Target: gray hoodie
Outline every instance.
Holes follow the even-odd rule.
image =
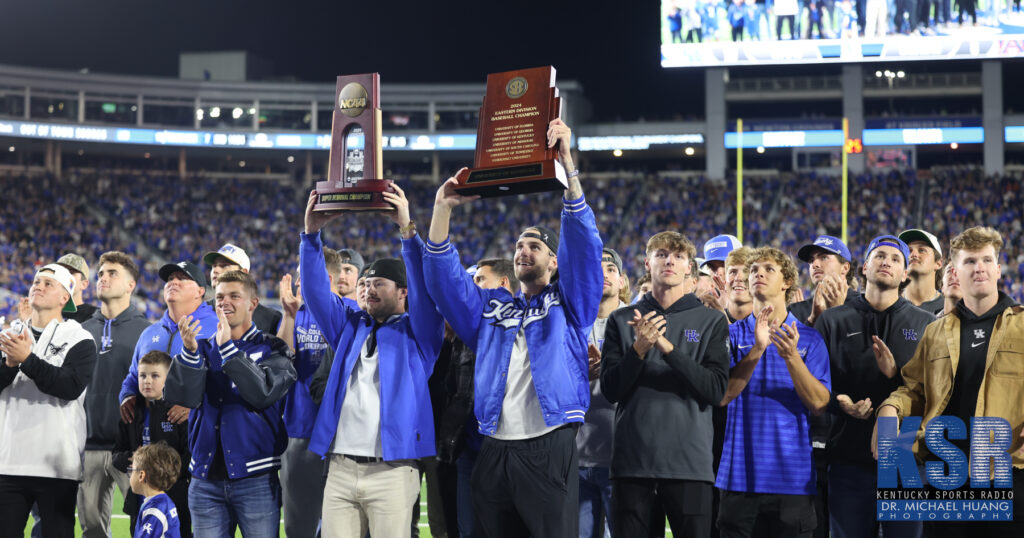
[[[657,478],[713,482],[712,442],[713,436],[712,409],[724,396],[729,374],[728,322],[725,315],[707,308],[692,294],[687,294],[665,310],[648,293],[635,305],[615,311],[609,319],[602,351],[601,389],[610,402],[617,403],[611,473],[612,477]],[[667,319],[665,336],[675,348],[665,356],[655,347],[642,359],[632,347],[635,337],[629,322],[634,316],[633,309],[639,310],[642,315],[653,310]]]
[[[86,450],[112,450],[117,437],[120,418],[118,394],[131,365],[134,352],[140,334],[151,324],[133,304],[112,320],[107,320],[99,309],[92,317],[81,325],[90,333],[95,341],[98,357],[91,382],[86,393],[85,407],[87,422]]]

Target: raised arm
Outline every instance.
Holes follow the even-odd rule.
[[[411,220],[409,202],[404,192],[398,185],[393,184],[394,192],[384,192],[383,197],[397,209],[392,215],[392,219],[399,228],[402,238],[402,254],[406,267],[409,309],[409,317],[415,342],[419,349],[428,377],[437,359],[444,334],[444,321],[429,293],[425,282],[423,270],[423,253],[425,245],[417,233],[415,223]]]
[[[596,318],[602,294],[603,280],[601,261],[603,244],[598,231],[594,214],[584,198],[580,182],[570,153],[571,130],[559,118],[550,123],[547,135],[549,147],[558,146],[560,160],[568,175],[568,186],[563,195],[559,248],[557,253],[559,278],[557,284],[562,291],[563,305],[577,327],[583,328],[591,326]]]
[[[450,215],[454,207],[479,198],[459,196],[454,189],[458,182],[453,176],[443,184],[437,192],[428,240],[423,255],[423,270],[425,285],[439,311],[460,337],[471,349],[475,350],[484,307],[484,292],[477,287],[461,264],[458,253],[448,237]]]
[[[559,117],[549,123],[547,134],[547,141],[549,149],[558,146],[558,157],[568,177],[568,185],[562,197],[567,200],[575,200],[583,196],[582,189],[571,154],[571,130]]]
[[[316,212],[312,209],[316,200],[316,191],[312,191],[306,210],[306,219],[305,232],[301,234],[300,253],[300,279],[303,298],[313,317],[321,327],[325,339],[332,346],[336,345],[341,334],[350,322],[351,324],[357,316],[350,316],[350,311],[341,298],[332,292],[324,258],[320,229],[324,224],[336,216]]]

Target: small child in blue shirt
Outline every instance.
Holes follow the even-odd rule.
[[[144,497],[139,513],[134,538],[180,538],[180,525],[175,504],[165,492],[177,481],[181,466],[181,460],[176,450],[169,447],[166,443],[160,442],[139,447],[133,455],[130,471],[130,484],[133,492]]]

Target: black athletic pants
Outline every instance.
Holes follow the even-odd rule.
[[[764,494],[737,492],[722,490],[718,520],[719,533],[722,538],[776,537],[797,538],[811,538],[816,527],[814,496],[808,495]]]
[[[33,503],[38,505],[43,538],[75,538],[75,512],[79,482],[72,480],[49,478],[0,475],[0,537],[19,537],[24,535],[24,531]]]
[[[626,477],[613,479],[612,500],[614,536],[629,537],[645,537],[650,535],[651,509],[657,499],[668,518],[674,536],[701,538],[709,538],[711,531],[711,507],[713,492],[712,484],[707,482],[684,480],[670,480]],[[656,525],[663,525],[662,520]]]
[[[578,460],[575,439],[578,425],[572,423],[536,438],[524,440],[506,441],[484,437],[472,474],[473,507],[477,517],[480,534],[489,538],[506,537],[561,538],[578,536],[579,490]]]

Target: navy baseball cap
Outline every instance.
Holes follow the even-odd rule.
[[[705,243],[703,248],[704,260],[700,265],[701,268],[714,261],[719,261],[724,263],[729,253],[734,250],[743,246],[739,239],[732,235],[725,234],[714,237]]]
[[[848,262],[852,262],[852,255],[846,245],[838,237],[822,235],[817,237],[813,243],[802,246],[798,252],[798,258],[807,263],[811,263],[811,255],[815,249],[821,249],[838,256]]]
[[[182,261],[177,263],[170,263],[161,267],[158,273],[161,279],[167,282],[173,273],[180,271],[184,272],[189,278],[193,280],[201,287],[206,288],[207,286],[204,274],[195,264],[189,261]]]
[[[904,241],[893,235],[883,235],[875,238],[871,241],[864,257],[865,263],[873,250],[881,246],[889,246],[897,249],[903,254],[904,268],[908,267],[910,254],[908,245]]]

